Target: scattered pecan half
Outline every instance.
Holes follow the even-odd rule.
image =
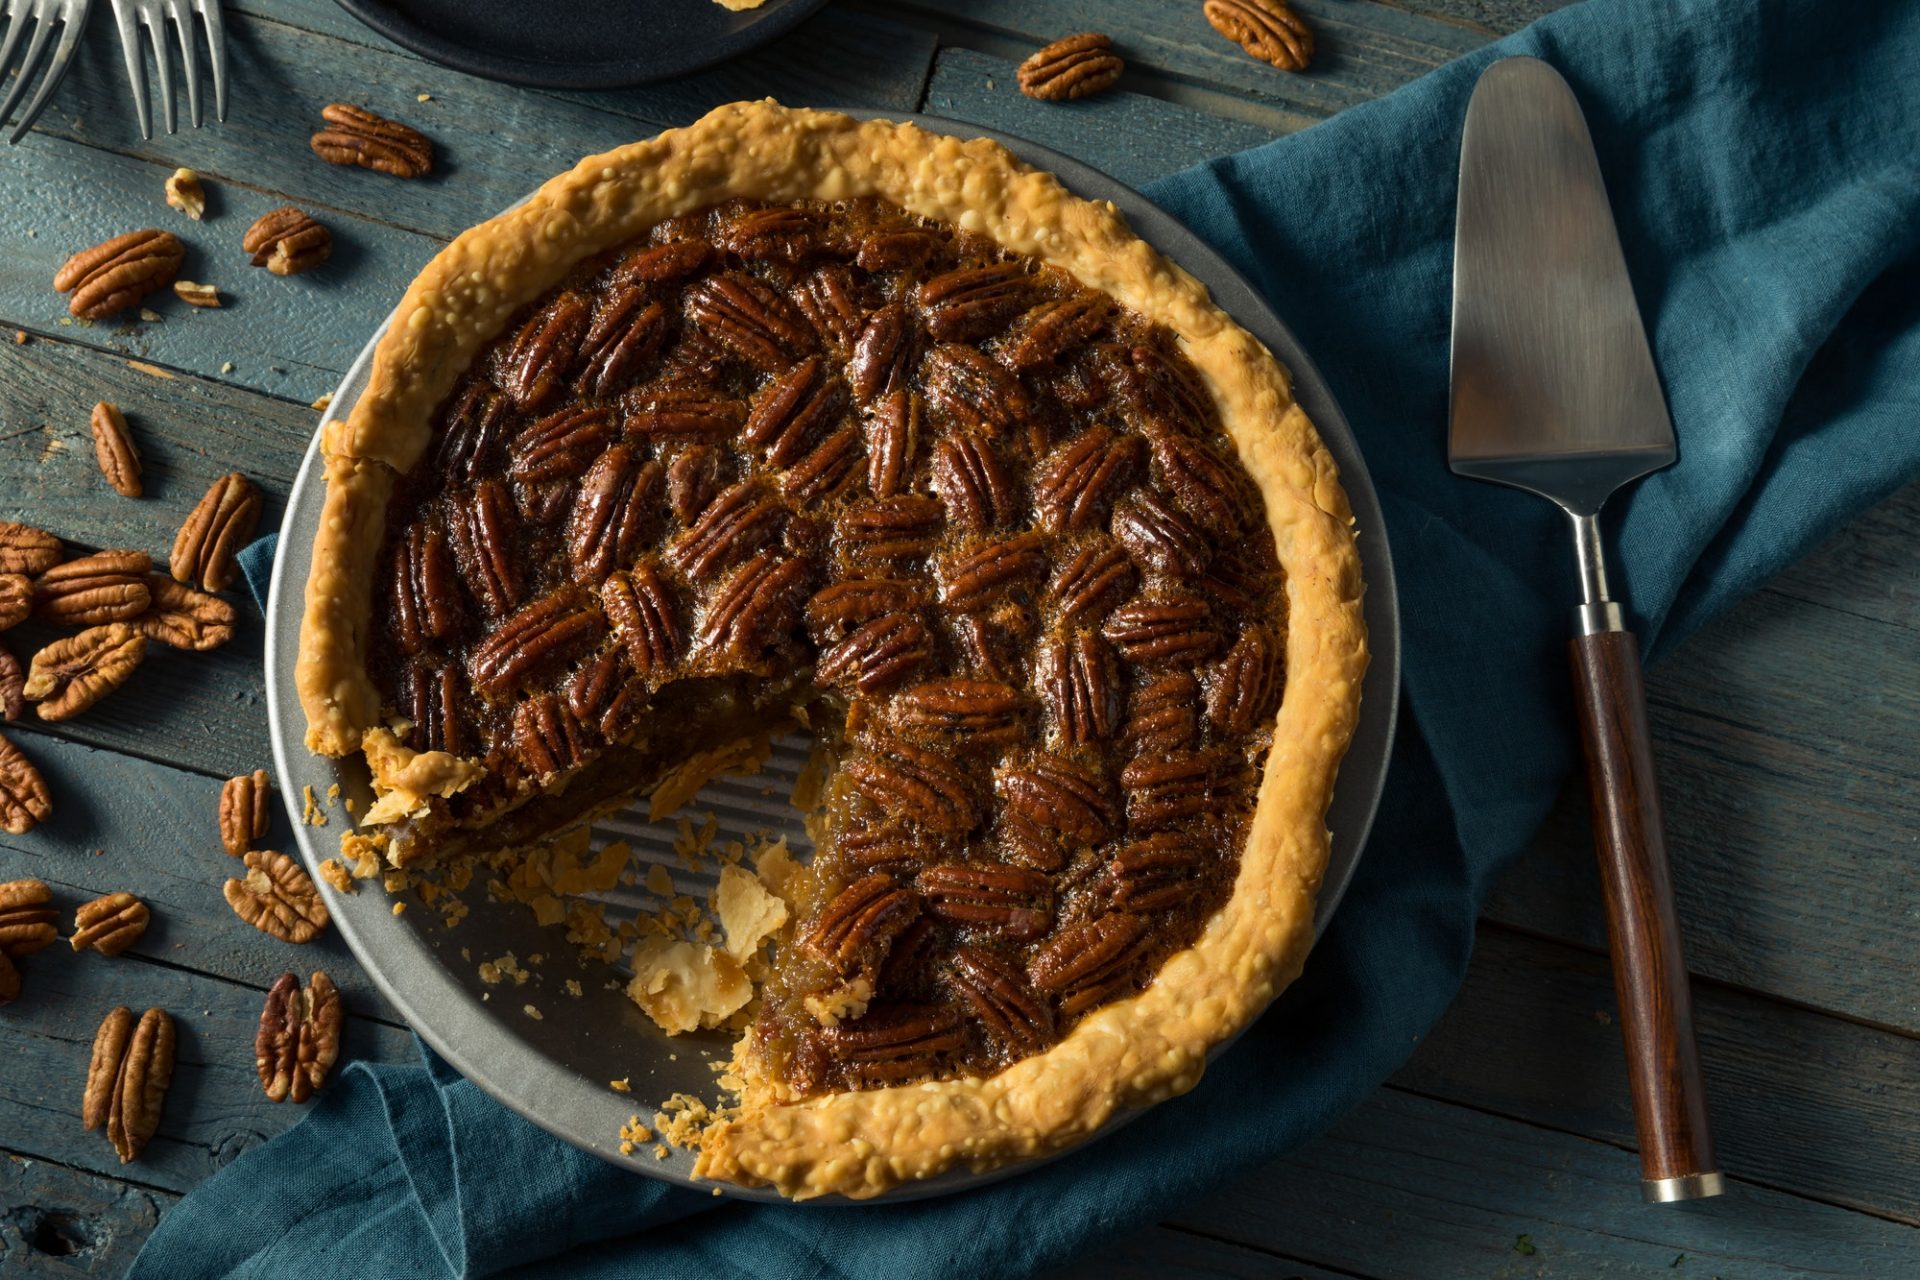
[[[71,948],[76,952],[91,949],[105,956],[118,955],[132,945],[144,932],[150,920],[150,908],[130,893],[118,892],[94,899],[76,909],[74,932],[69,939]]]
[[[123,1006],[110,1011],[96,1035],[83,1100],[83,1120],[89,1131],[105,1124],[107,1135],[123,1164],[134,1162],[157,1130],[166,1093],[171,1081],[175,1052],[175,1029],[172,1020],[161,1008],[148,1009],[136,1024],[130,1010]]]
[[[170,232],[148,229],[131,232],[72,255],[53,277],[56,292],[71,294],[69,309],[74,317],[90,320],[105,319],[132,307],[150,294],[171,284],[185,256],[184,244]]]
[[[0,737],[0,829],[15,835],[23,835],[52,815],[51,794],[42,776],[29,760],[6,737]]]
[[[1279,69],[1298,72],[1306,68],[1315,52],[1313,32],[1285,0],[1205,0],[1203,11],[1209,23],[1225,37],[1237,43],[1251,55]]]
[[[211,592],[223,591],[233,582],[236,571],[234,556],[256,532],[262,508],[261,493],[245,475],[235,471],[215,481],[179,530],[171,552],[170,569],[175,581]]]
[[[919,284],[914,297],[928,332],[942,344],[974,342],[1000,333],[1012,319],[1027,310],[1036,296],[1036,278],[1018,261],[959,267]],[[949,359],[962,349],[956,347],[947,353]]]
[[[1052,363],[1062,355],[1077,350],[1093,339],[1114,313],[1115,305],[1107,295],[1094,290],[1083,289],[1033,308],[1015,322],[1001,357],[1015,369],[1025,371]]]
[[[512,753],[542,785],[586,759],[590,749],[583,722],[557,694],[543,693],[515,704],[510,722]]]
[[[32,613],[34,596],[31,579],[22,574],[0,574],[0,632],[8,629],[25,620]]]
[[[973,436],[955,436],[942,440],[933,452],[929,485],[946,507],[949,522],[974,533],[984,533],[1014,519],[1017,498],[1011,481],[988,440]]]
[[[1015,373],[974,347],[950,341],[934,348],[925,363],[929,401],[943,410],[950,419],[965,428],[992,435],[1031,420],[1035,405]]]
[[[328,125],[310,138],[311,149],[324,160],[337,165],[353,165],[404,179],[418,178],[433,170],[434,145],[423,133],[352,104],[336,103],[324,107],[321,114]]]
[[[218,597],[177,582],[167,574],[155,572],[148,575],[147,580],[151,602],[146,612],[131,620],[130,625],[149,639],[175,648],[196,651],[208,651],[226,643],[231,637],[237,616],[233,606]]]
[[[287,854],[267,850],[256,850],[245,853],[246,877],[227,879],[223,890],[228,903],[241,919],[271,936],[301,945],[316,937],[330,922],[329,912],[307,872]]]
[[[97,403],[92,412],[90,423],[99,468],[113,489],[123,497],[137,498],[143,495],[141,460],[132,440],[127,422],[119,407],[103,401]]]
[[[64,555],[62,543],[58,537],[41,529],[0,519],[0,573],[19,574],[35,576],[58,564]]]
[[[152,599],[146,578],[152,567],[150,557],[142,551],[106,550],[57,565],[40,575],[34,582],[35,612],[42,620],[61,626],[92,626],[128,620],[146,612]]]
[[[904,305],[896,302],[878,309],[866,320],[850,355],[846,371],[855,396],[863,404],[870,404],[881,396],[903,391],[910,374],[914,343],[911,319]]]
[[[304,991],[295,973],[283,974],[269,991],[262,1011],[256,1042],[256,1068],[264,1090],[270,1101],[306,1102],[320,1088],[338,1057],[344,1015],[338,991],[326,972],[315,970]]]
[[[48,721],[66,720],[81,713],[127,681],[145,654],[146,638],[127,624],[118,622],[91,628],[43,647],[33,656],[23,691],[26,700],[37,703],[38,718]]]
[[[130,1008],[119,1006],[110,1011],[99,1026],[93,1043],[84,1094],[82,1116],[85,1129],[92,1131],[105,1124],[114,1105],[116,1087],[136,1023]]]
[[[22,879],[0,883],[0,951],[15,959],[37,952],[57,940],[57,911],[51,906],[52,896],[50,888],[42,881],[35,879]]]
[[[166,203],[196,222],[202,220],[205,212],[206,200],[203,184],[195,171],[187,168],[178,168],[164,182],[164,193]]]
[[[1158,598],[1142,596],[1114,611],[1101,629],[1127,660],[1138,665],[1159,666],[1190,662],[1205,656],[1215,645],[1219,636],[1207,600],[1191,593],[1177,592]]]
[[[265,268],[272,274],[285,277],[303,273],[324,263],[331,255],[332,242],[329,230],[296,206],[282,206],[263,215],[252,224],[243,237],[242,250],[251,256],[251,266]]]
[[[1126,794],[1126,806],[1129,829],[1138,832],[1161,831],[1188,818],[1202,813],[1225,814],[1237,770],[1229,760],[1207,751],[1175,751],[1133,759],[1122,771],[1121,778]]]
[[[802,456],[818,431],[837,421],[847,407],[847,386],[837,375],[830,372],[820,356],[811,356],[770,380],[753,396],[748,417],[737,438],[763,452],[769,466],[786,467]]]
[[[779,373],[792,362],[792,354],[811,348],[815,336],[789,302],[756,278],[738,272],[709,278],[689,288],[682,302],[687,318],[735,356],[765,373]]]
[[[935,498],[912,494],[900,494],[892,497],[867,499],[849,504],[836,521],[836,534],[847,554],[863,561],[884,561],[922,556],[932,549],[944,522],[944,506]]]
[[[256,769],[250,774],[233,777],[223,785],[218,804],[218,822],[222,846],[234,857],[244,856],[252,847],[254,842],[267,836],[271,819],[271,785],[265,769]]]
[[[17,721],[24,712],[25,703],[24,694],[25,672],[17,657],[3,645],[0,645],[0,721]]]
[[[1196,580],[1205,572],[1214,550],[1202,531],[1170,503],[1150,489],[1138,489],[1120,503],[1111,519],[1111,533],[1125,546],[1134,560],[1149,570],[1187,580]]]
[[[1089,32],[1067,37],[1045,46],[1028,57],[1017,69],[1017,80],[1021,92],[1031,98],[1042,101],[1059,101],[1086,97],[1110,89],[1122,73],[1125,64],[1112,50],[1112,39],[1103,33]]]

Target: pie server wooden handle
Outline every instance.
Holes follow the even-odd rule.
[[[1589,773],[1595,840],[1608,916],[1613,969],[1634,1105],[1645,1197],[1657,1203],[1719,1195],[1724,1189],[1711,1136],[1693,1022],[1689,983],[1675,916],[1637,642],[1632,632],[1608,629],[1574,637],[1572,647],[1576,700]]]

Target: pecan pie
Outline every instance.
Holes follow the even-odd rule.
[[[298,677],[315,752],[366,755],[380,798],[369,815],[399,864],[549,832],[647,789],[688,756],[805,710],[834,759],[812,861],[782,888],[789,910],[735,1059],[743,1101],[704,1133],[701,1173],[799,1195],[869,1195],[960,1163],[983,1168],[1075,1142],[1114,1112],[1191,1088],[1210,1048],[1243,1027],[1300,969],[1327,847],[1324,812],[1356,715],[1366,653],[1351,518],[1331,460],[1272,357],[1106,207],[1080,200],[993,144],[762,103],[724,107],[693,126],[583,162],[521,207],[459,237],[413,283],[377,351],[369,391],[324,440],[328,493],[309,583]]]

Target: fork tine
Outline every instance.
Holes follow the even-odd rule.
[[[7,0],[6,6],[8,23],[4,38],[0,40],[0,73],[4,72],[21,37],[33,20],[30,14],[23,12],[28,8],[27,0]]]
[[[167,17],[171,19],[180,45],[182,60],[182,72],[186,87],[191,122],[194,128],[202,127],[202,115],[198,77],[197,59],[194,46],[194,25],[191,13],[183,7],[181,0],[166,0]]]
[[[211,77],[214,85],[216,119],[224,123],[227,113],[225,43],[220,0],[191,0],[192,10],[200,16],[205,26],[210,54]]]
[[[72,65],[88,7],[84,2],[74,11],[63,11],[61,18],[61,35],[50,65],[37,91],[8,140],[10,144],[17,143],[30,129],[45,108]]]
[[[155,78],[162,111],[162,117],[166,132],[170,135],[176,134],[177,127],[174,92],[166,47],[164,21],[153,10],[143,9],[139,15],[141,24],[147,35],[155,58]]]
[[[115,17],[123,52],[123,57],[135,106],[137,120],[144,140],[152,140],[152,125],[145,62],[130,0],[112,0]]]
[[[53,23],[36,10],[34,17],[36,24],[26,52],[18,67],[12,87],[0,105],[0,124],[4,124],[11,116],[15,107],[28,88],[32,74],[38,67],[52,33]]]

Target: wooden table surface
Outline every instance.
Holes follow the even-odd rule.
[[[1643,1207],[1586,821],[1571,795],[1492,897],[1463,994],[1402,1072],[1327,1135],[1259,1173],[1073,1264],[1073,1276],[1521,1277],[1920,1276],[1920,913],[1912,893],[1920,818],[1920,606],[1910,548],[1920,529],[1920,488],[1873,509],[1656,669],[1650,688],[1702,1043],[1729,1194],[1693,1206]],[[260,481],[275,519],[326,393],[414,272],[447,237],[503,207],[578,157],[745,97],[929,112],[1034,138],[1136,183],[1294,129],[1385,92],[1557,6],[1549,0],[1301,0],[1322,47],[1310,75],[1276,73],[1212,35],[1195,0],[860,0],[830,8],[773,47],[720,69],[656,89],[598,94],[528,91],[478,81],[399,52],[326,0],[228,0],[234,106],[226,125],[140,142],[104,4],[38,132],[0,157],[0,329],[24,329],[30,342],[0,345],[0,517],[28,519],[84,547],[169,548],[176,525],[214,477],[237,466]],[[132,684],[77,721],[8,728],[52,784],[58,816],[25,838],[0,835],[0,878],[43,877],[64,906],[126,888],[153,904],[154,926],[118,960],[51,949],[25,961],[27,993],[0,1021],[0,1276],[121,1275],[160,1215],[195,1184],[302,1113],[266,1102],[253,1075],[251,1040],[265,988],[283,968],[323,965],[339,978],[352,1013],[348,1052],[366,1058],[404,1058],[410,1041],[335,935],[299,954],[252,931],[224,906],[213,810],[221,779],[268,762],[259,620],[249,601],[235,642],[209,656],[158,650]],[[140,1163],[123,1168],[78,1114],[92,1030],[115,1003],[170,1008],[181,1026],[179,1064],[160,1133]],[[149,224],[177,229],[191,243],[184,277],[216,283],[232,298],[225,311],[197,312],[166,298],[158,322],[70,326],[48,280],[74,249]],[[410,184],[319,163],[305,145],[320,105],[342,98],[414,123],[436,138],[444,161],[432,179]],[[1109,30],[1132,60],[1123,91],[1072,108],[1035,104],[1014,91],[1013,64],[1043,41],[1084,28]],[[255,216],[291,200],[333,225],[334,261],[315,275],[285,282],[248,269],[237,243]],[[124,407],[145,453],[148,498],[119,500],[96,474],[86,420],[98,398]],[[193,227],[161,204],[161,182],[179,164],[208,177],[209,220]],[[28,649],[46,638],[30,626],[6,639]]]

